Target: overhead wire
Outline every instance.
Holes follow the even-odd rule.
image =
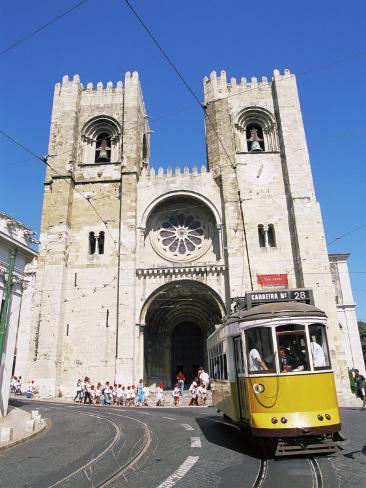
[[[41,26],[30,32],[0,51],[0,56],[1,56],[18,46],[48,27],[64,17],[80,7],[88,2],[90,0],[83,0],[72,7],[60,14]]]

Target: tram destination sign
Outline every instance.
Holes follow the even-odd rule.
[[[313,294],[311,289],[292,289],[288,290],[279,290],[277,291],[273,290],[253,292],[247,293],[245,299],[248,308],[259,304],[276,302],[280,302],[295,301],[310,304],[314,304],[313,298]]]

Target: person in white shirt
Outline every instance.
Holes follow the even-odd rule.
[[[203,367],[201,367],[200,370],[199,377],[201,384],[205,386],[205,388],[207,388],[209,384],[209,377],[208,373],[204,371]]]
[[[202,401],[203,406],[204,405],[206,404],[207,396],[207,390],[206,388],[202,383],[197,389],[198,398],[199,402]]]
[[[324,367],[326,366],[326,362],[325,355],[323,349],[317,342],[313,341],[312,341],[310,345],[311,350],[312,354],[313,364],[315,368],[318,367]]]
[[[148,400],[150,395],[150,391],[149,387],[147,383],[145,383],[145,385],[143,389],[144,399],[144,405],[147,406],[148,406]]]
[[[254,347],[250,349],[249,356],[249,371],[251,372],[255,371],[268,370],[268,369],[265,363],[262,359],[258,350]]]
[[[164,401],[164,396],[163,383],[160,383],[156,390],[156,397],[157,403],[156,401],[156,406],[162,406]]]

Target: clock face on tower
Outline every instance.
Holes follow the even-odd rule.
[[[276,179],[276,173],[273,161],[269,161],[258,159],[258,161],[251,161],[246,164],[240,165],[240,171],[244,180],[250,181],[252,183],[259,186],[267,186],[271,183]]]

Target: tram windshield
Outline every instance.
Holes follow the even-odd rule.
[[[249,373],[255,374],[266,373],[275,373],[275,363],[271,328],[261,327],[256,327],[245,331],[246,345],[247,350],[248,366]]]
[[[308,371],[310,370],[309,356],[305,330],[305,326],[294,324],[287,324],[277,327],[276,328],[276,332],[280,371],[282,373]]]
[[[315,370],[330,369],[331,366],[330,361],[329,351],[327,342],[325,326],[321,324],[310,324],[309,327],[310,345],[310,349],[312,357],[313,365]]]

